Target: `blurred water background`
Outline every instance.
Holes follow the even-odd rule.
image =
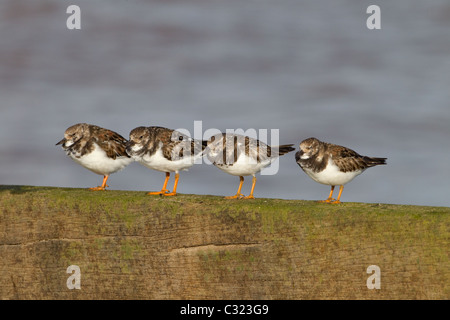
[[[294,143],[297,148],[301,140],[312,136],[349,147],[364,155],[388,158],[388,165],[369,169],[345,187],[342,201],[450,206],[450,2],[446,0],[305,0],[75,0],[1,0],[0,5],[0,183],[70,187],[92,187],[101,184],[101,178],[71,161],[55,143],[61,139],[66,128],[78,122],[87,122],[115,130],[126,138],[133,127],[155,125],[194,131],[194,120],[202,121],[203,129],[279,129],[281,144]],[[330,187],[315,183],[302,172],[295,162],[293,152],[281,157],[278,175],[259,176],[255,191],[255,197],[295,199],[326,199]],[[182,193],[233,195],[237,189],[239,179],[208,165],[197,165],[181,175],[178,191]],[[165,175],[135,163],[110,177],[110,189],[160,191]],[[367,7],[373,4],[381,7],[381,30],[370,30],[366,28]],[[66,9],[71,3],[81,7],[81,30],[68,30]],[[248,195],[251,184],[250,176],[244,185],[243,193]]]

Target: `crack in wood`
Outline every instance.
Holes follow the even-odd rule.
[[[262,243],[255,242],[253,243],[245,243],[211,244],[198,245],[190,246],[186,246],[170,250],[170,253],[187,253],[200,251],[211,250],[223,250],[244,249],[257,247],[262,245]]]

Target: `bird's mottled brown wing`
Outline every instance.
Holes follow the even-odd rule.
[[[250,137],[236,134],[232,134],[222,133],[222,134],[211,138],[211,140],[208,144],[209,151],[208,153],[208,157],[210,161],[217,165],[226,164],[232,166],[243,153],[256,162],[268,160],[272,157],[282,155],[295,149],[291,147],[293,145],[286,145],[274,147],[269,146],[263,142]]]
[[[350,149],[340,146],[332,146],[330,150],[333,162],[339,167],[340,171],[345,172],[351,172],[365,169],[368,167],[364,161],[364,157],[360,155],[356,152]]]
[[[129,157],[126,151],[126,144],[127,140],[119,134],[111,130],[106,129],[95,126],[93,126],[91,130],[92,130],[91,137],[106,153],[109,158],[115,159],[121,156],[125,157]]]
[[[386,164],[386,158],[374,158],[361,155],[351,149],[340,146],[335,146],[331,148],[332,158],[335,164],[339,167],[340,171],[345,172],[350,172],[359,170],[363,170],[376,165]]]

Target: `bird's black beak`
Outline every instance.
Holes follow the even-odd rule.
[[[64,144],[66,141],[66,139],[64,138],[57,143],[55,144],[57,145]]]

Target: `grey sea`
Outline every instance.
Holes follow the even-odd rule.
[[[78,0],[74,2],[55,0],[1,0],[0,6],[0,184],[31,185],[70,187],[92,187],[101,184],[101,177],[83,168],[70,160],[56,143],[61,139],[66,128],[78,122],[87,122],[114,130],[127,138],[130,131],[137,126],[161,126],[194,132],[194,121],[201,121],[204,133],[208,129],[278,129],[280,144],[298,144],[305,138],[312,137],[349,147],[363,155],[388,158],[388,165],[371,168],[346,186],[341,199],[345,202],[362,202],[450,206],[450,2],[446,0],[320,0],[154,0]],[[312,181],[297,165],[292,152],[280,158],[278,172],[274,175],[258,175],[255,197],[314,200],[327,198],[329,187]],[[239,179],[206,164],[199,164],[181,174],[178,193],[235,195]],[[108,182],[112,190],[158,191],[164,180],[164,174],[133,163],[122,171],[111,176]],[[368,30],[366,22],[370,15],[365,11],[373,3],[381,8],[381,29]],[[80,30],[69,30],[66,23],[71,14],[65,11],[73,3],[81,8]],[[242,193],[249,194],[252,179],[246,178]]]

